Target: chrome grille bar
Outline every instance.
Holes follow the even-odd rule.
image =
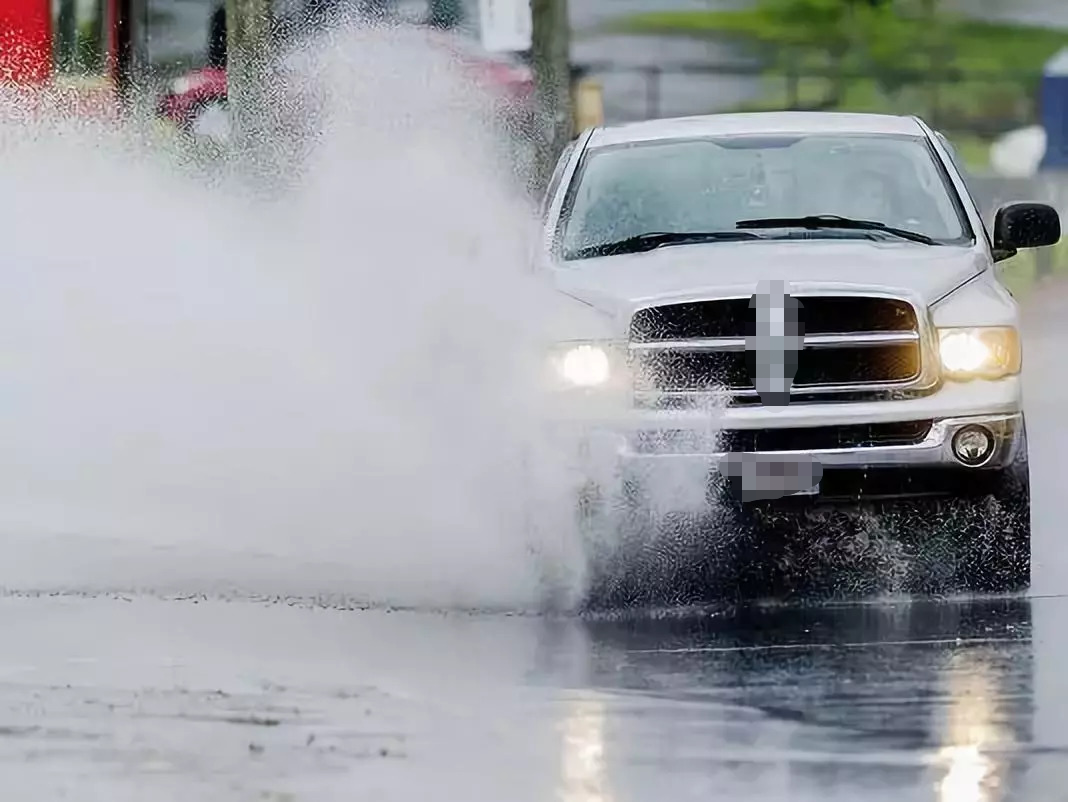
[[[905,344],[919,342],[920,334],[916,331],[903,331],[901,332],[865,332],[807,335],[804,339],[804,348],[825,348],[844,347],[859,348],[893,344]],[[629,347],[632,351],[641,352],[670,350],[683,352],[724,351],[745,351],[745,338],[701,338],[682,340],[664,340],[645,342],[632,342]]]

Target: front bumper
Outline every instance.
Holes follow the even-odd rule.
[[[920,496],[937,489],[937,495],[966,493],[995,479],[999,469],[1011,466],[1025,446],[1021,385],[1018,377],[997,381],[948,384],[930,395],[901,399],[842,403],[794,404],[783,408],[758,406],[678,410],[628,409],[624,415],[604,416],[605,406],[582,425],[580,460],[589,469],[582,472],[597,485],[612,486],[621,479],[637,482],[659,497],[679,498],[685,508],[702,503],[709,480],[730,454],[749,453],[770,461],[809,458],[824,468],[817,500],[855,496]],[[720,449],[724,432],[791,434],[788,430],[827,429],[929,421],[931,426],[907,444],[866,444],[834,447],[799,447],[791,442],[787,450]],[[980,467],[967,467],[956,458],[952,444],[955,433],[970,425],[982,425],[994,435],[994,451]],[[653,435],[666,432],[683,436],[665,439],[669,446],[660,450]]]
[[[770,458],[804,455],[814,459],[827,468],[937,467],[957,467],[963,470],[972,470],[962,465],[954,455],[951,444],[955,433],[968,426],[980,425],[989,429],[995,436],[994,452],[982,468],[1001,468],[1012,462],[1020,445],[1023,422],[1022,413],[1010,414],[965,416],[935,420],[928,433],[921,442],[907,445],[872,446],[755,452]],[[728,452],[712,450],[702,453],[657,453],[639,452],[633,449],[631,440],[624,435],[617,438],[617,455],[626,464],[653,464],[668,461],[678,464],[686,462],[702,465],[718,463],[728,456]]]

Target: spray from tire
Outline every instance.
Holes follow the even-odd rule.
[[[211,176],[175,166],[174,150],[134,134],[68,120],[8,123],[2,133],[0,241],[4,252],[0,314],[4,385],[0,431],[0,585],[26,589],[149,589],[162,592],[243,592],[287,595],[344,594],[379,604],[527,608],[544,603],[547,572],[565,605],[582,590],[582,560],[573,535],[570,489],[560,454],[542,448],[537,386],[554,300],[527,270],[535,219],[492,124],[493,111],[451,60],[416,31],[342,28],[290,55],[277,97],[271,141],[216,167]],[[281,179],[266,196],[250,162],[277,147],[266,174]]]

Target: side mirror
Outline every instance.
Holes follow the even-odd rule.
[[[1047,204],[1024,202],[1002,205],[996,212],[993,231],[994,261],[1000,261],[1014,256],[1019,249],[1049,246],[1056,244],[1061,238],[1061,227],[1058,212]]]

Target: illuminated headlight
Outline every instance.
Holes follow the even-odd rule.
[[[603,388],[616,383],[624,372],[625,364],[618,349],[609,342],[574,341],[560,343],[553,348],[550,357],[550,365],[553,383],[564,388],[584,388],[588,389]]]
[[[557,358],[557,367],[560,377],[566,384],[577,387],[596,387],[606,384],[611,377],[611,361],[607,349],[599,345],[591,344],[581,344],[565,349]]]
[[[976,379],[997,379],[1020,373],[1022,358],[1019,337],[1016,329],[1011,327],[986,327],[982,328],[951,328],[939,329],[940,356],[944,373],[948,378],[961,380]]]

